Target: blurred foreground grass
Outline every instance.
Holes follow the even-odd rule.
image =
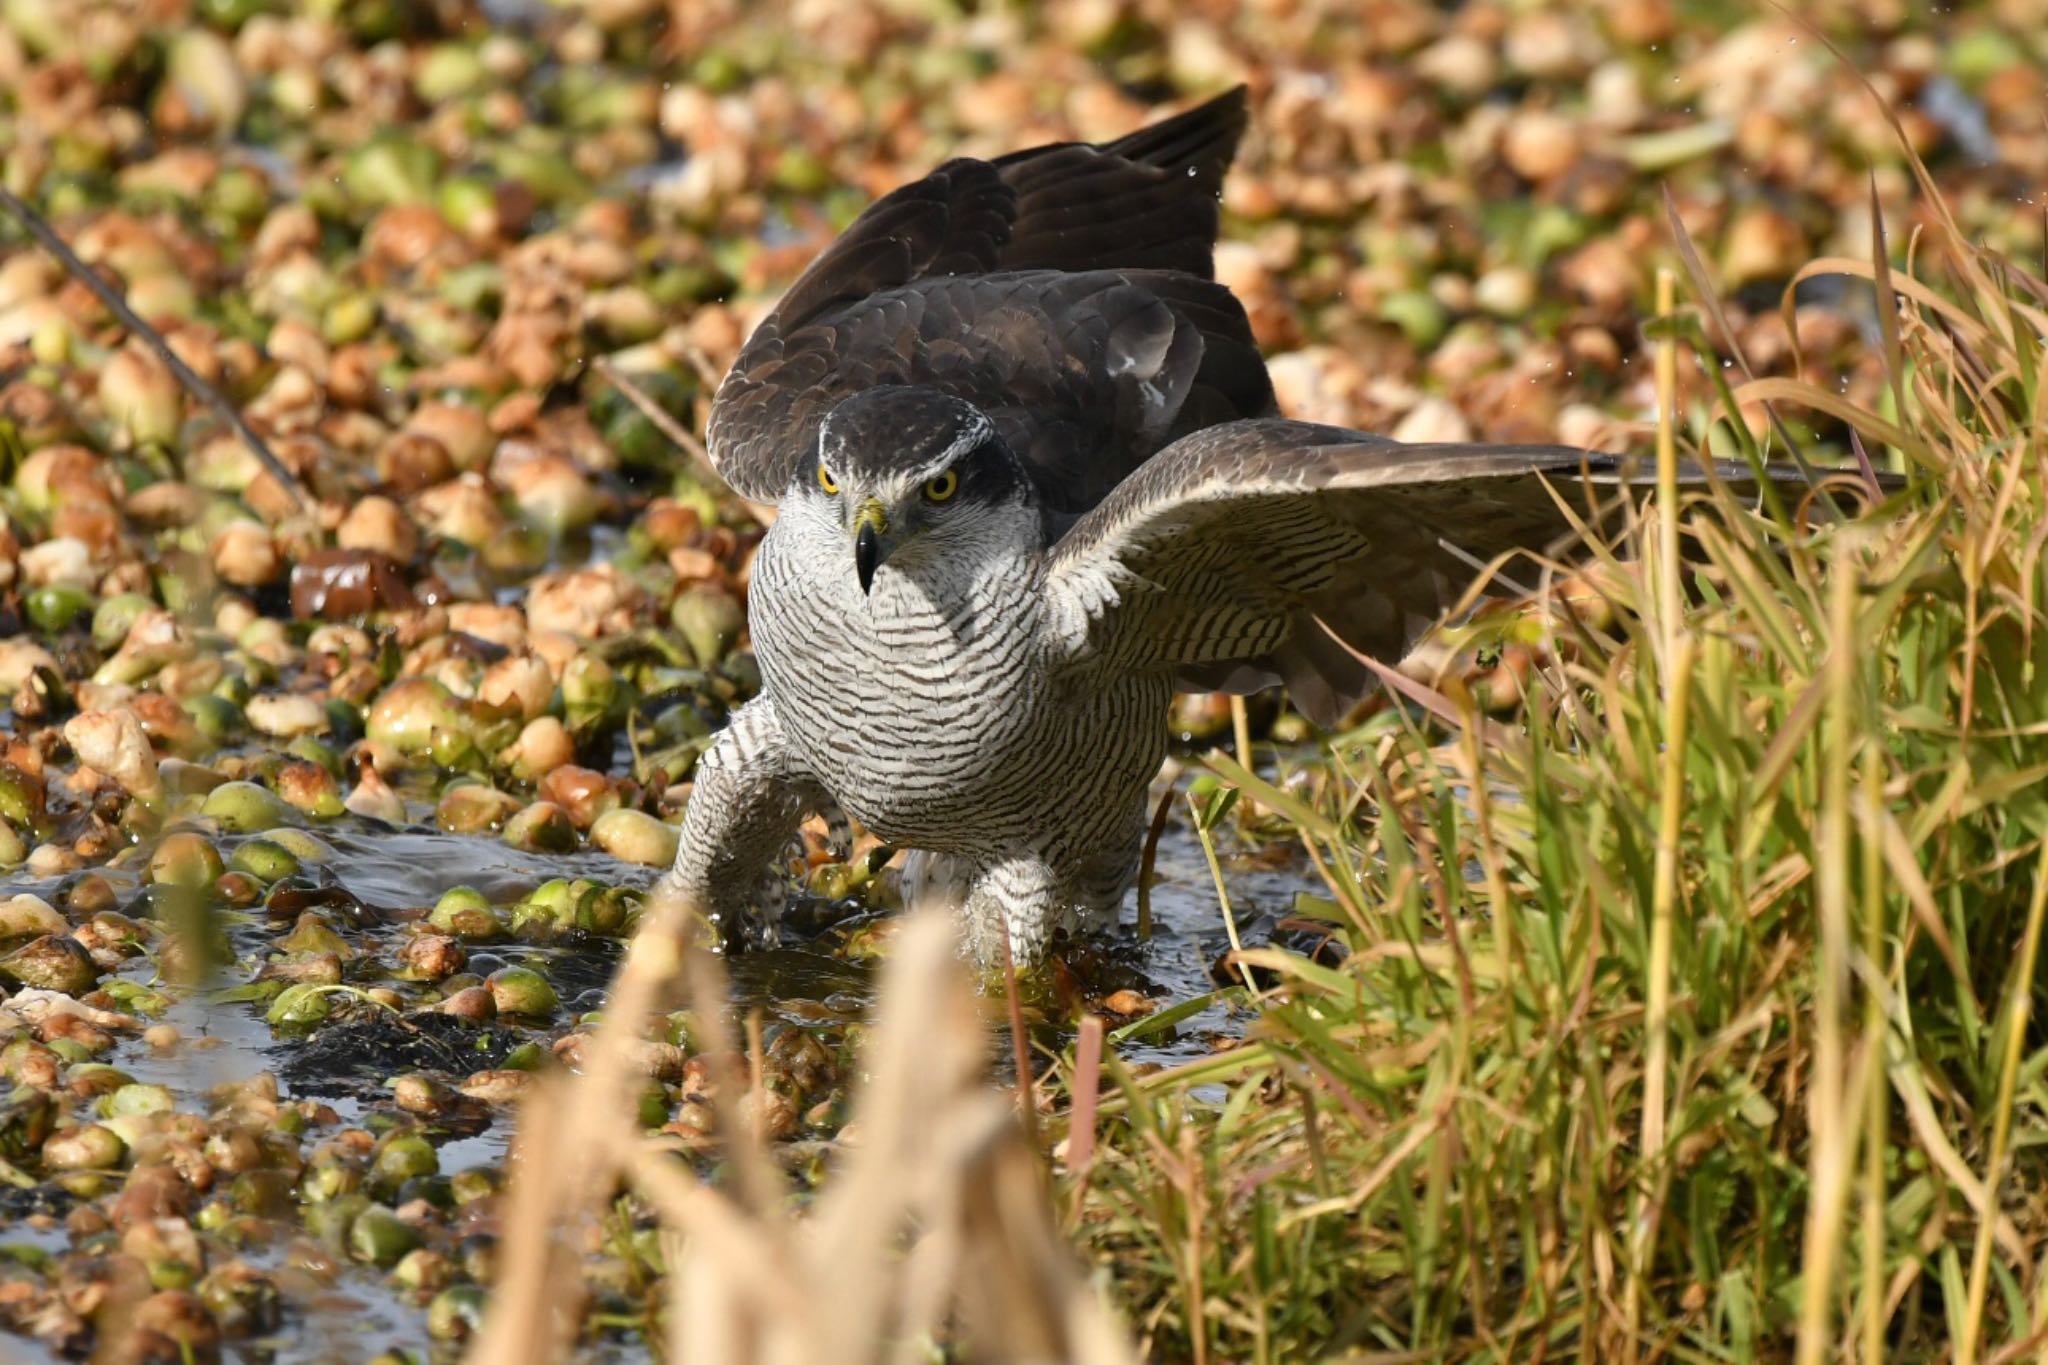
[[[2048,1045],[2030,1024],[2042,914],[2048,697],[2041,618],[2048,288],[2037,273],[1969,242],[1941,211],[1910,276],[1889,277],[1885,256],[1818,267],[1876,277],[1888,400],[1879,414],[1795,380],[1762,381],[1678,417],[1687,445],[1755,449],[1742,406],[1763,397],[1833,414],[1915,479],[1884,517],[1834,523],[1814,501],[1778,522],[1722,489],[1684,508],[1683,594],[1667,593],[1655,522],[1639,528],[1648,553],[1589,576],[1606,596],[1554,614],[1531,606],[1496,629],[1541,644],[1514,724],[1492,722],[1454,679],[1428,700],[1453,724],[1391,709],[1274,783],[1216,763],[1270,835],[1299,839],[1328,885],[1299,906],[1349,951],[1332,965],[1270,950],[1248,951],[1254,1019],[1244,1045],[1141,1079],[1108,1057],[1093,1159],[1066,1174],[1060,1194],[1079,1239],[1107,1267],[1141,1337],[1158,1358],[1281,1361],[1355,1350],[1377,1358],[1820,1359],[2007,1359],[2037,1351],[2048,1328],[2048,1155],[2042,1143]],[[1670,349],[1707,329],[1669,325]],[[1685,347],[1712,373],[1722,357]]]

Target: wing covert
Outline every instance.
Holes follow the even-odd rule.
[[[1075,662],[1121,669],[1168,668],[1181,688],[1249,691],[1283,681],[1303,711],[1329,725],[1370,689],[1372,678],[1352,650],[1392,664],[1466,591],[1476,575],[1471,565],[1517,549],[1546,550],[1573,532],[1551,489],[1582,505],[1571,486],[1583,476],[1612,486],[1624,473],[1617,457],[1562,446],[1446,444],[1412,445],[1345,429],[1268,418],[1203,429],[1164,450],[1069,530],[1049,553],[1048,578]]]

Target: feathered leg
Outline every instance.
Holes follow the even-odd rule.
[[[1139,873],[1149,814],[1145,798],[1139,798],[1117,837],[1105,848],[1076,860],[1065,899],[1074,906],[1082,932],[1095,934],[1115,927],[1126,896],[1135,884]]]
[[[736,711],[729,726],[699,761],[692,796],[686,810],[675,864],[662,880],[664,888],[680,891],[726,931],[771,926],[782,910],[787,891],[780,866],[805,814],[818,811],[844,829],[844,819],[827,793],[800,767],[785,740],[770,696],[762,694]]]

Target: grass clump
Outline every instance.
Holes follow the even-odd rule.
[[[1410,691],[1428,707],[1388,710],[1274,783],[1219,761],[1223,775],[1314,856],[1328,893],[1298,904],[1349,950],[1337,963],[1250,949],[1254,1019],[1243,1046],[1140,1079],[1105,1054],[1099,1117],[1069,1124],[1067,1210],[1157,1358],[1291,1360],[1354,1352],[1391,1358],[1818,1359],[2003,1359],[2036,1349],[2048,1330],[2047,1040],[2031,1025],[2048,853],[2048,631],[2042,630],[2048,288],[2037,274],[1964,239],[1921,172],[1936,229],[1895,272],[1880,235],[1870,260],[1815,263],[1873,282],[1888,386],[1882,413],[1800,378],[1737,383],[1690,423],[1692,442],[1716,452],[1785,459],[1783,426],[1753,436],[1744,412],[1767,400],[1842,422],[1850,446],[1909,472],[1912,487],[1868,518],[1832,518],[1819,494],[1796,507],[1755,509],[1726,488],[1656,506],[1631,533],[1639,553],[1594,565],[1601,601],[1526,608],[1504,628],[1545,646],[1515,724],[1488,720],[1456,679]],[[1672,322],[1661,345],[1674,360],[1687,327]],[[1094,1097],[1092,1066],[1070,1082]]]

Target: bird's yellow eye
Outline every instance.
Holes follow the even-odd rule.
[[[817,467],[816,476],[820,487],[828,494],[836,495],[840,490],[838,483],[834,480],[825,464],[821,462]]]
[[[950,470],[927,482],[924,489],[925,497],[934,502],[943,502],[954,495],[959,485],[959,478],[956,472]]]

